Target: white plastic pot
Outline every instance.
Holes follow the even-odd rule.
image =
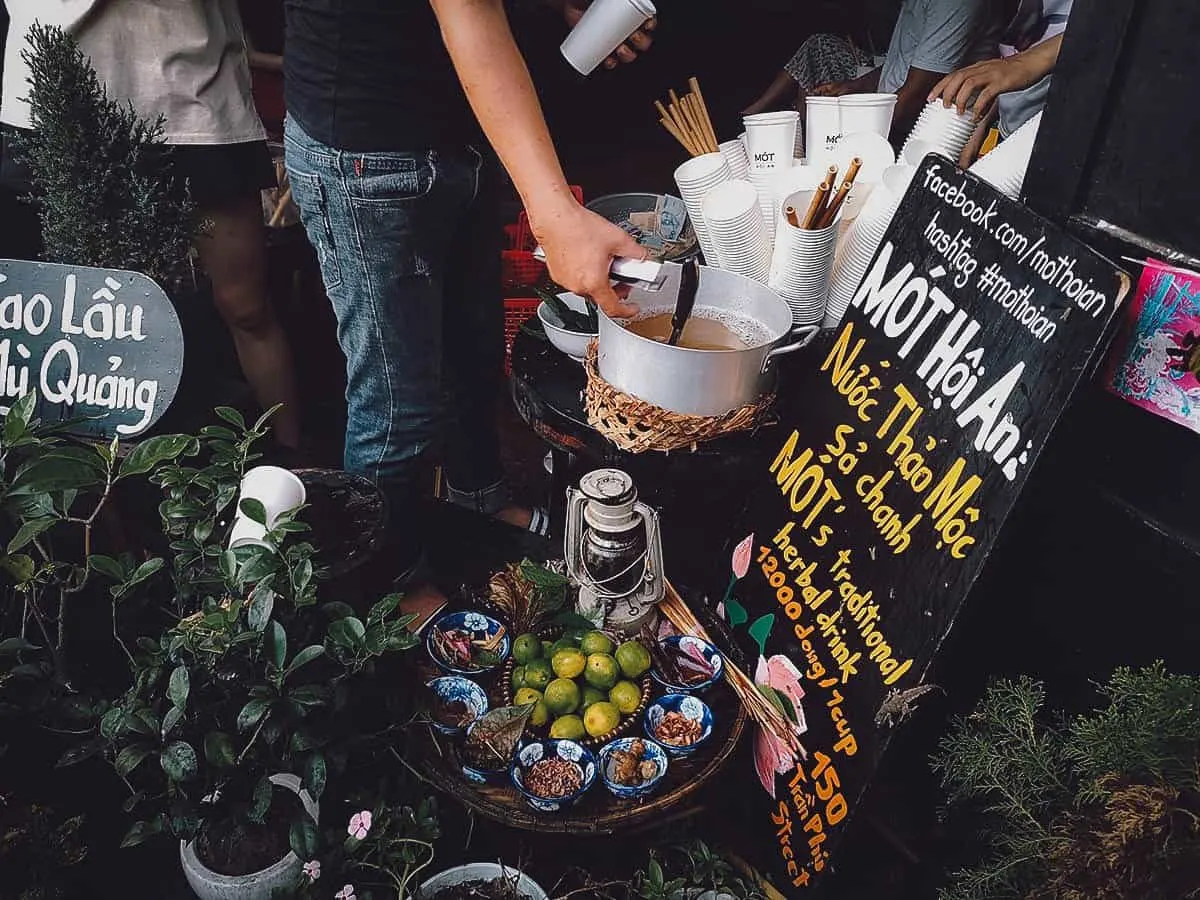
[[[224,875],[208,869],[197,857],[192,842],[180,843],[180,858],[185,877],[194,894],[201,900],[271,900],[273,893],[295,884],[301,873],[304,862],[293,851],[274,864],[257,872],[239,876]],[[290,774],[278,774],[270,777],[271,782],[298,795],[307,814],[316,822],[319,817],[319,806],[306,791],[302,790],[300,777]]]
[[[516,891],[519,895],[527,900],[548,900],[548,896],[541,886],[523,872],[494,863],[473,863],[446,870],[430,878],[421,884],[417,894],[418,900],[432,900],[439,891],[462,883],[479,881],[490,882],[502,877],[511,879],[514,874],[518,875]]]

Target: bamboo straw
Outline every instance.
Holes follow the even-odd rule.
[[[832,224],[852,187],[862,163],[860,158],[854,157],[847,168],[846,175],[837,193],[830,202],[820,221],[816,226],[817,229],[824,228]]]
[[[688,83],[691,90],[696,99],[698,107],[702,114],[703,124],[713,147],[719,149],[719,145],[711,119],[697,77],[690,77]]]
[[[761,693],[751,679],[726,657],[723,676],[741,700],[747,712],[762,728],[781,742],[798,758],[807,758],[807,753],[800,741],[795,729]],[[658,606],[667,618],[680,631],[710,642],[709,636],[668,580],[665,585],[665,596]]]
[[[282,221],[288,205],[292,198],[292,186],[289,184],[278,201],[275,209],[269,222],[269,227],[278,227]]]
[[[667,117],[661,117],[660,122],[664,127],[684,148],[693,157],[699,155],[698,151]]]
[[[688,94],[683,98],[708,152],[719,152],[714,139],[710,134],[706,126],[704,113],[701,107],[699,99],[693,94]]]
[[[691,132],[675,112],[667,109],[661,102],[656,100],[655,107],[660,115],[660,122],[685,149],[693,157],[702,153],[697,142]]]
[[[796,209],[792,206],[788,205],[785,210],[785,215],[789,225],[798,228],[800,227],[800,223],[798,219]]]
[[[825,201],[832,186],[827,177],[817,188],[804,218],[799,227],[806,230],[812,230],[819,219],[823,214],[825,207]]]
[[[709,152],[707,139],[692,107],[689,96],[686,96],[678,101],[680,110],[688,123],[690,129],[697,143],[705,152]]]

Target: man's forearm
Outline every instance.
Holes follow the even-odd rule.
[[[540,104],[526,66],[513,38],[501,0],[430,0],[440,25],[443,39],[476,117],[511,177],[526,207],[532,210],[542,205],[571,200],[571,195],[546,125]]]
[[[877,91],[881,75],[882,68],[878,67],[853,80],[849,83],[853,86],[852,93],[872,93]]]

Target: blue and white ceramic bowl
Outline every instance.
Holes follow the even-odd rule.
[[[475,765],[470,762],[464,749],[460,749],[459,756],[461,763],[461,770],[465,778],[474,783],[481,784],[500,780],[508,772],[512,759],[506,759],[502,761],[497,760],[494,768]],[[478,724],[479,719],[466,728],[466,734],[469,738],[471,732]]]
[[[699,693],[706,690],[722,678],[724,667],[723,656],[713,644],[698,638],[686,635],[667,637],[660,642],[660,646],[667,654],[699,655],[712,667],[714,675],[706,680],[690,684],[676,684],[669,680],[656,668],[652,669],[652,678],[673,693]]]
[[[645,732],[647,736],[661,744],[668,754],[675,757],[681,757],[693,754],[712,734],[714,722],[713,714],[707,704],[693,695],[676,693],[665,695],[650,704],[645,714],[644,721]],[[688,746],[673,744],[657,735],[657,729],[666,715],[671,712],[677,712],[701,725],[700,739]]]
[[[486,693],[478,684],[462,676],[444,676],[431,680],[427,685],[435,695],[444,702],[460,701],[467,707],[469,718],[466,725],[456,726],[445,724],[431,717],[433,727],[443,734],[454,735],[463,733],[467,727],[486,713],[488,709]]]
[[[621,799],[634,799],[648,795],[659,785],[668,770],[669,764],[668,755],[662,745],[648,738],[623,737],[608,743],[599,753],[598,762],[600,775],[605,785],[612,794]],[[630,786],[616,782],[612,777],[613,755],[614,751],[629,751],[632,745],[638,741],[642,742],[644,748],[641,760],[655,763],[657,773],[643,784]]]
[[[426,635],[426,649],[431,658],[442,670],[454,675],[475,676],[495,669],[508,658],[511,648],[511,636],[506,632],[495,649],[496,662],[485,666],[466,666],[444,658],[436,647],[435,636],[437,632],[460,630],[470,633],[472,640],[485,640],[495,636],[503,627],[499,621],[483,613],[474,611],[448,613],[437,620],[429,629]]]
[[[597,762],[591,751],[575,741],[554,739],[529,742],[521,746],[511,767],[510,774],[513,783],[533,809],[544,812],[557,812],[569,808],[583,796],[595,782],[597,774]],[[581,777],[581,786],[574,792],[563,797],[545,798],[531,792],[525,785],[525,776],[532,767],[544,759],[555,757],[567,761],[576,767]]]

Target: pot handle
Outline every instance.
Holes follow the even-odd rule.
[[[793,331],[791,336],[799,338],[792,343],[784,345],[771,350],[764,359],[762,370],[764,373],[773,358],[791,353],[801,349],[810,344],[820,330],[820,326],[815,324],[802,327]]]

